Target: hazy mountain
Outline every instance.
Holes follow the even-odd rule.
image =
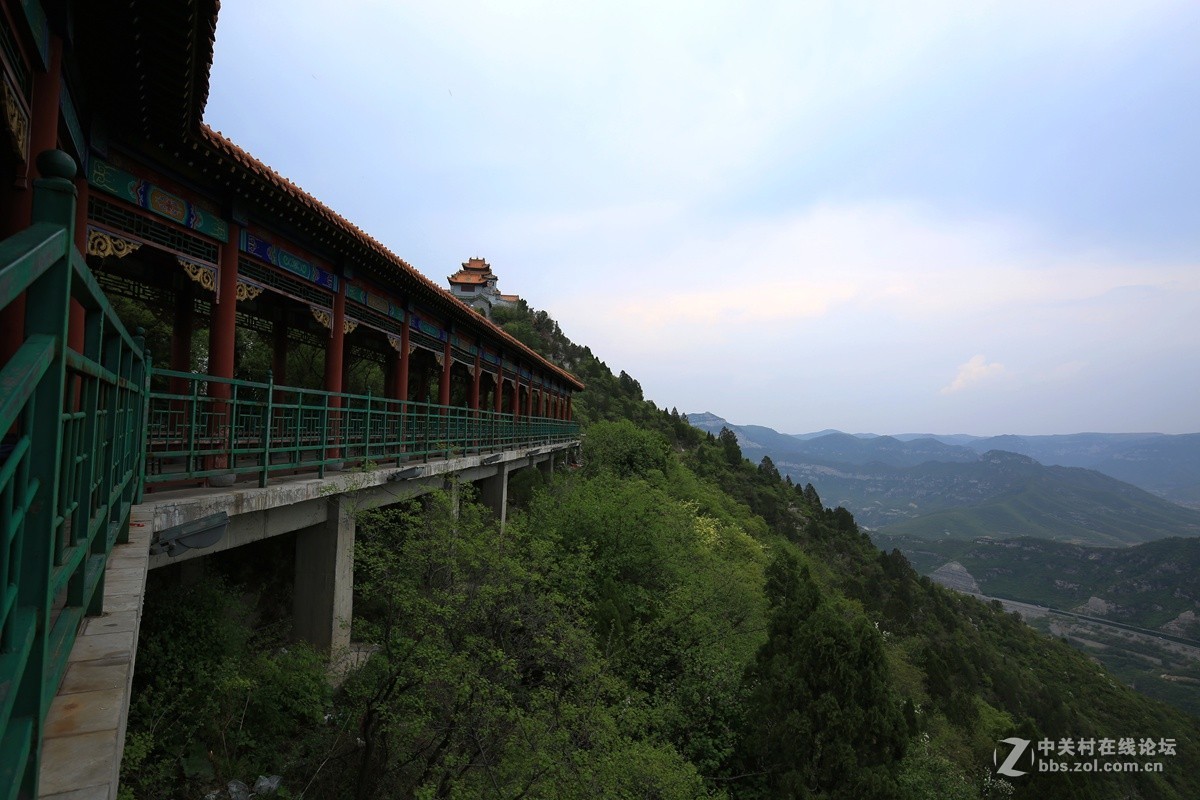
[[[797,482],[814,484],[826,505],[844,505],[866,526],[926,538],[957,538],[1033,536],[1053,540],[1112,546],[1126,545],[1171,536],[1200,536],[1200,513],[1168,502],[1136,487],[1092,470],[1064,467],[1045,467],[1027,456],[991,450],[972,463],[927,462],[911,467],[894,467],[877,463],[835,468],[776,459],[776,466]]]
[[[1112,434],[1083,433],[1079,434],[1047,436],[1005,436],[976,439],[964,445],[980,453],[992,449],[1002,449],[1027,455],[1046,465],[1076,466],[1094,469],[1133,484],[1178,503],[1200,507],[1200,434],[1167,435],[1154,433]]]
[[[1195,622],[1200,609],[1200,538],[1169,538],[1125,548],[1097,548],[1028,538],[957,541],[931,541],[878,533],[871,536],[879,547],[901,549],[918,571],[929,575],[951,563],[961,564],[983,594],[1020,600],[1186,636],[1200,639],[1200,623]]]
[[[872,434],[849,434],[832,430],[788,436],[761,426],[731,424],[715,414],[688,415],[696,427],[716,433],[725,425],[735,432],[748,456],[756,452],[811,466],[838,467],[876,462],[893,466],[912,466],[928,461],[969,462],[994,449],[1026,455],[1047,466],[1062,466],[1092,469],[1134,485],[1172,502],[1200,509],[1200,434],[1167,435],[1156,433],[1090,433],[1038,436],[1005,435],[989,437],[912,433],[883,436]]]
[[[1186,454],[1191,437],[1165,437],[1155,434],[1106,435],[1092,434],[1058,437],[993,437],[970,440],[969,446],[950,444],[928,436],[904,440],[889,436],[866,438],[838,432],[801,439],[762,426],[734,425],[712,413],[687,415],[694,426],[716,433],[726,426],[736,434],[745,455],[756,461],[769,454],[778,469],[799,484],[813,483],[827,506],[845,506],[865,527],[929,538],[971,539],[982,536],[1009,537],[1026,536],[1096,545],[1121,546],[1172,536],[1200,536],[1200,512],[1175,505],[1139,488],[1099,472],[1075,467],[1045,466],[1028,456],[999,450],[977,453],[978,442],[989,441],[1025,447],[1054,447],[1060,452],[1143,452],[1135,448],[1160,447],[1164,438]],[[1170,475],[1167,459],[1149,460]],[[1186,473],[1176,481],[1186,483]]]
[[[787,435],[766,427],[754,425],[736,425],[710,412],[686,415],[693,426],[716,434],[725,426],[734,432],[744,453],[755,460],[768,453],[775,462],[785,457],[794,461],[798,459],[821,465],[834,466],[877,462],[894,466],[909,466],[935,460],[961,462],[976,461],[979,457],[973,449],[946,444],[931,438],[902,441],[894,437],[871,434],[849,434],[831,430],[799,435]]]

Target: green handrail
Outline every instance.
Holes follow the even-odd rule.
[[[176,483],[254,475],[260,486],[266,486],[272,474],[315,470],[322,477],[327,469],[424,461],[532,446],[566,443],[579,439],[579,423],[559,419],[518,417],[513,414],[364,395],[282,386],[275,383],[269,372],[265,383],[153,368],[147,420],[146,484]]]
[[[105,564],[115,542],[127,540],[130,509],[138,497],[149,370],[141,339],[124,329],[73,243],[76,199],[74,162],[67,154],[51,150],[38,157],[39,178],[33,189],[33,226],[0,244],[0,308],[24,296],[26,325],[20,347],[0,368],[0,606],[0,800],[36,796],[43,726],[84,615],[101,613]],[[67,347],[69,309],[72,298],[84,309],[83,350],[77,353]]]

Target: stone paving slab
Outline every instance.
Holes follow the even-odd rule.
[[[43,800],[116,800],[120,761],[123,750],[152,530],[143,517],[140,524],[130,524],[130,543],[114,547],[107,564],[104,585],[103,615],[86,618],[70,654],[64,680],[49,711],[44,731],[39,796]]]

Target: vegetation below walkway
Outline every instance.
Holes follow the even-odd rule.
[[[233,777],[252,781],[257,771],[283,774],[285,794],[313,798],[736,798],[1200,797],[1198,721],[1135,693],[1065,644],[1042,636],[1000,609],[950,592],[917,575],[900,554],[877,551],[844,509],[826,509],[813,486],[792,486],[766,458],[758,466],[745,461],[733,435],[707,436],[642,399],[636,380],[612,374],[586,350],[567,343],[550,319],[522,311],[507,322],[589,382],[575,409],[587,422],[583,469],[558,473],[547,485],[535,470],[513,479],[510,520],[502,532],[484,509],[467,501],[456,512],[445,495],[360,518],[357,538],[354,639],[378,648],[335,692],[325,689],[317,660],[265,623],[252,633],[245,626],[247,600],[205,585],[164,588],[178,614],[146,617],[124,781],[134,797],[195,797]],[[1161,774],[1031,774],[1005,782],[993,776],[993,753],[1000,738],[1167,737],[1180,743]],[[270,620],[272,602],[287,602],[286,585],[261,592],[255,615]]]

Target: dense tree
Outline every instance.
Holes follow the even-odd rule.
[[[907,732],[899,702],[892,692],[880,634],[861,614],[825,596],[789,548],[782,548],[769,568],[766,590],[772,606],[768,637],[748,673],[751,690],[747,730],[743,740],[744,769],[750,778],[745,796],[791,797],[890,798],[896,796],[895,767],[904,754]]]
[[[588,383],[573,407],[584,429],[584,469],[558,472],[551,481],[530,470],[509,485],[515,501],[503,534],[484,510],[443,495],[359,519],[354,639],[378,649],[332,699],[303,648],[277,647],[285,621],[237,609],[241,588],[231,587],[221,598],[187,602],[179,615],[147,617],[139,660],[137,713],[131,718],[125,781],[147,798],[205,789],[246,770],[281,771],[293,796],[492,798],[894,797],[908,800],[987,798],[1200,797],[1200,753],[1182,744],[1200,737],[1198,722],[1137,695],[1063,643],[1041,636],[1001,609],[944,589],[915,574],[903,555],[878,551],[845,508],[825,509],[813,485],[793,486],[770,461],[748,462],[731,430],[702,434],[680,414],[644,400],[640,384],[565,338],[552,318],[523,304],[496,312],[496,321]],[[1175,737],[1182,746],[1160,774],[1031,774],[1005,782],[990,771],[999,739],[1128,736]],[[158,601],[176,607],[175,589],[163,580]],[[244,619],[258,619],[260,630],[229,628]],[[238,703],[256,712],[242,725]]]

